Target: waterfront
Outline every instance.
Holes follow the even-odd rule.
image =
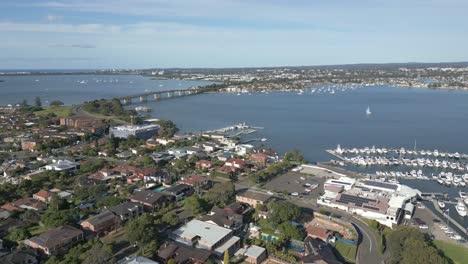
[[[75,104],[79,104],[84,101],[104,98],[109,99],[115,97],[161,90],[189,88],[187,87],[210,84],[208,82],[196,81],[170,80],[152,80],[151,78],[138,75],[95,75],[89,74],[87,75],[39,75],[17,76],[2,76],[1,79],[5,81],[0,83],[0,105],[20,103],[24,98],[32,105],[36,96],[39,96],[44,104],[47,105],[46,101],[60,100],[68,105]]]

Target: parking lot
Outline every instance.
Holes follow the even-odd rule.
[[[264,188],[269,190],[273,192],[286,194],[296,196],[301,196],[310,198],[314,198],[318,197],[321,192],[323,192],[323,184],[325,180],[322,178],[311,176],[296,172],[289,172],[282,175],[276,177],[265,185],[264,184]],[[306,192],[306,189],[311,190]]]

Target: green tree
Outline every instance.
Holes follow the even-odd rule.
[[[96,242],[91,248],[91,249],[86,252],[86,256],[84,260],[83,259],[83,264],[92,264],[96,263],[109,264],[114,263],[116,262],[113,256],[111,247],[105,245],[100,242]]]
[[[164,214],[161,220],[167,225],[168,225],[172,227],[178,224],[179,220],[179,218],[172,212],[166,212],[168,213]]]
[[[42,103],[40,97],[36,96],[35,99],[35,106],[36,108],[40,108],[42,107]]]
[[[98,207],[104,207],[104,206],[108,207],[112,207],[117,205],[123,202],[126,199],[124,199],[120,197],[112,196],[108,196],[98,201],[97,204]]]
[[[145,214],[141,216],[133,219],[129,221],[125,227],[126,235],[129,242],[133,244],[137,244],[143,250],[146,244],[150,243],[151,240],[155,239],[156,232],[152,218],[150,214]]]
[[[206,193],[204,197],[209,204],[224,207],[229,204],[235,201],[235,189],[234,185],[230,182],[227,183],[217,184],[215,185]]]
[[[176,264],[175,260],[171,258],[171,260],[170,258],[167,262],[167,264]]]
[[[8,236],[7,234],[6,238],[12,241],[19,241],[24,240],[30,237],[31,237],[31,235],[29,231],[26,228],[22,227],[15,227],[8,231]]]
[[[175,123],[169,120],[161,120],[157,122],[160,126],[160,128],[158,131],[158,136],[161,137],[166,138],[170,138],[174,136],[178,131],[179,130],[175,124]]]
[[[204,212],[205,212],[205,204],[204,200],[200,198],[196,195],[191,195],[193,196],[189,197],[183,201],[184,205],[184,209],[192,211],[191,212],[193,216],[198,215]]]
[[[278,230],[280,231],[283,238],[287,240],[291,239],[302,240],[304,236],[302,232],[298,227],[294,225],[290,222],[283,222],[278,226]]]
[[[64,104],[63,102],[58,100],[55,100],[49,103],[49,105],[53,107],[56,107],[64,105]]]
[[[229,255],[228,250],[225,250],[224,254],[223,263],[224,264],[228,264],[230,263],[230,259]]]
[[[66,224],[71,224],[76,223],[79,219],[79,215],[78,210],[74,209],[69,209],[57,211],[51,208],[52,209],[47,209],[43,215],[42,216],[41,221],[43,224],[49,228],[51,228],[59,226]]]
[[[298,218],[301,212],[300,208],[296,205],[289,202],[288,201],[280,200],[281,201],[276,201],[270,202],[268,206],[269,208],[269,220],[276,224],[280,224],[280,223],[288,221],[295,220]]]

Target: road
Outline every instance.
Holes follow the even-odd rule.
[[[380,253],[378,244],[378,240],[375,234],[366,223],[353,216],[342,211],[337,210],[327,207],[319,207],[315,205],[310,201],[306,201],[294,199],[290,199],[291,202],[301,207],[308,208],[318,212],[320,209],[324,209],[333,213],[340,216],[344,220],[348,220],[355,228],[358,234],[358,247],[357,258],[356,262],[365,264],[370,263],[383,263],[383,258]]]
[[[324,209],[335,214],[340,216],[344,220],[348,220],[355,228],[358,234],[358,249],[356,263],[368,264],[369,263],[375,264],[384,263],[382,255],[380,253],[378,241],[376,234],[373,231],[366,223],[360,220],[352,215],[342,211],[333,209],[328,207],[320,207],[315,204],[312,200],[305,200],[293,198],[287,195],[287,199],[291,202],[301,207],[311,209],[317,212],[321,210],[319,209]],[[240,189],[249,188],[249,186],[244,185],[242,182],[235,182],[236,190]],[[250,187],[251,188],[266,192],[268,190],[259,189],[255,187]]]

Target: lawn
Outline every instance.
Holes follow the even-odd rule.
[[[71,112],[72,106],[60,106],[58,107],[47,107],[43,109],[45,110],[37,111],[35,113],[36,115],[45,116],[51,113],[52,113],[59,117],[66,117],[70,116]]]
[[[468,248],[463,246],[438,240],[434,240],[434,243],[438,249],[442,250],[446,256],[453,260],[455,263],[460,264],[468,264]]]
[[[356,260],[356,253],[357,249],[355,245],[350,245],[346,243],[338,241],[336,241],[335,246],[335,248],[338,252],[346,261],[351,262],[355,262]]]

